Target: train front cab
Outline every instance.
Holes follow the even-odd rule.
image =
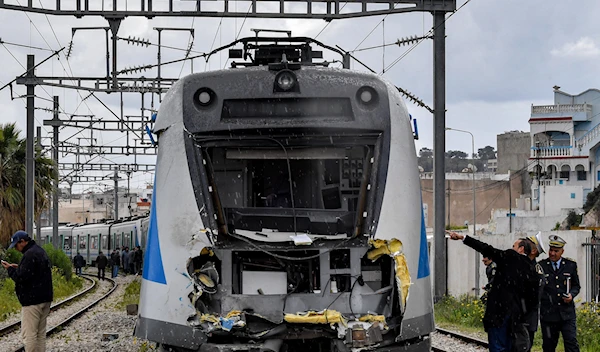
[[[277,326],[262,333],[284,339],[289,338],[284,328],[311,336],[298,346],[305,348],[322,348],[313,344],[320,337],[329,336],[336,343],[330,348],[345,351],[350,349],[342,341],[348,338],[348,327],[341,327],[332,336],[327,327],[308,318],[311,311],[324,313],[323,322],[329,323],[329,312],[369,320],[386,318],[391,330],[383,337],[386,351],[430,351],[429,333],[434,330],[428,258],[415,149],[407,111],[396,89],[372,75],[312,68],[297,71],[298,82],[306,82],[301,95],[313,104],[304,116],[255,116],[276,106],[279,114],[297,114],[299,110],[285,105],[303,101],[297,95],[283,94],[277,99],[257,99],[272,95],[276,72],[265,74],[266,67],[239,72],[221,71],[188,76],[177,83],[162,103],[154,130],[160,133],[160,144],[153,201],[141,298],[140,317],[134,334],[165,344],[203,351],[219,351],[242,315],[249,317],[244,326],[254,329],[256,320]],[[310,139],[318,142],[311,151],[314,159],[328,159],[315,152],[320,148],[333,159],[345,160],[352,143],[369,146],[360,158],[365,170],[373,166],[369,182],[356,185],[360,201],[344,202],[355,210],[339,210],[339,189],[319,194],[318,209],[310,209],[299,200],[291,210],[288,204],[278,215],[267,207],[257,209],[254,204],[269,201],[267,194],[242,184],[252,169],[239,164],[252,159],[282,159],[280,168],[283,173],[292,166],[291,176],[312,173],[298,160],[307,159],[303,150]],[[246,269],[283,265],[268,261],[259,248],[270,248],[281,255],[316,256],[315,263],[306,265],[306,274],[319,267],[314,284],[308,283],[296,292],[295,285],[286,284],[285,270],[265,275],[270,269]],[[402,259],[387,258],[390,267],[370,270],[368,279],[388,284],[380,294],[370,285],[354,285],[369,266],[363,260],[369,238],[369,234],[378,246],[401,243]],[[326,232],[338,226],[341,233],[327,233],[328,240],[312,238],[317,244],[300,247],[288,243],[295,232],[291,226],[297,226],[298,234]],[[204,292],[194,289],[203,285],[191,278],[203,269],[220,288],[214,292],[209,286]],[[360,215],[364,227],[352,243],[336,239],[352,236],[344,233],[355,226],[353,211]],[[406,264],[411,277],[388,276],[393,259]],[[235,348],[268,348],[266,339],[257,338],[257,346],[244,345]],[[342,258],[342,267],[331,267],[332,256]],[[204,104],[181,103],[198,99],[204,91]],[[213,253],[217,259],[205,257],[197,253]],[[217,97],[212,106],[203,106],[212,97]],[[297,191],[296,196],[310,198],[310,194]],[[251,90],[244,84],[230,84],[240,82],[253,82]],[[226,328],[210,321],[232,323]],[[227,227],[236,237],[220,232]],[[333,282],[343,284],[343,288],[331,288]],[[241,329],[238,336],[252,337]],[[401,294],[396,279],[404,283]],[[219,172],[232,174],[228,181]],[[252,271],[262,272],[257,281]],[[209,321],[203,321],[202,314],[209,314]],[[368,100],[362,107],[358,98]],[[365,329],[381,325],[370,323]],[[217,154],[208,152],[211,146]],[[330,223],[332,214],[337,220]],[[378,349],[369,341],[372,350]]]

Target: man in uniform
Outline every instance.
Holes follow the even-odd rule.
[[[540,254],[545,253],[545,250],[542,243],[539,231],[536,236],[530,236],[525,239],[531,244],[532,250],[528,257],[531,261],[532,265],[534,265],[539,276],[539,280],[540,282],[539,286],[538,305],[543,291],[543,282],[545,278],[543,270],[540,264],[535,260]],[[538,327],[539,313],[539,309],[535,309],[528,312],[525,317],[525,321],[529,335],[530,342],[530,346],[533,346],[534,338]]]
[[[490,258],[484,257],[483,256],[482,261],[486,267],[486,274],[488,281],[486,285],[482,287],[484,291],[483,296],[482,294],[481,301],[485,304],[487,304],[487,301],[488,293],[492,287],[493,282],[495,274],[496,274],[497,265]]]
[[[540,318],[542,331],[544,352],[554,352],[557,345],[560,333],[562,333],[565,352],[579,352],[579,346],[576,337],[576,317],[574,299],[580,291],[580,284],[578,276],[576,262],[568,258],[563,257],[565,241],[557,235],[550,235],[549,240],[549,258],[540,262],[545,277],[540,309]]]

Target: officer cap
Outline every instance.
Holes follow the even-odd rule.
[[[562,248],[563,248],[566,243],[566,241],[560,237],[556,235],[550,235],[549,238],[549,246],[553,247]]]
[[[526,238],[528,239],[536,245],[538,253],[543,254],[541,253],[545,253],[545,251],[541,237],[541,232],[539,232],[534,236],[530,236]]]

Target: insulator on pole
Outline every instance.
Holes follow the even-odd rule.
[[[69,59],[72,53],[73,45],[74,45],[72,40],[71,40],[68,45],[67,49],[66,58]]]
[[[415,44],[419,41],[425,39],[430,39],[433,37],[431,36],[421,36],[421,37],[414,35],[415,36],[411,36],[404,38],[399,39],[396,41],[396,45],[400,46],[411,45]]]
[[[140,46],[145,46],[147,47],[151,45],[151,43],[150,41],[146,39],[133,37],[130,36],[124,39],[128,44]]]

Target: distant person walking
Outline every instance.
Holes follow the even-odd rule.
[[[85,262],[83,257],[78,251],[77,254],[74,258],[73,261],[76,272],[77,275],[81,275],[82,271],[82,267],[85,266]]]
[[[21,333],[26,352],[40,352],[45,351],[46,339],[46,323],[53,297],[51,263],[45,251],[33,241],[25,231],[17,231],[12,237],[12,241],[9,248],[14,248],[23,254],[20,264],[12,264],[2,261],[2,266],[7,269],[9,277],[15,282],[15,289],[18,299],[22,306]]]
[[[134,247],[133,249],[129,251],[128,256],[129,271],[131,274],[135,274],[137,273],[135,269],[135,257],[137,249]]]
[[[124,273],[125,273],[126,276],[129,271],[129,251],[128,247],[124,247],[121,256],[121,261]]]
[[[108,258],[104,255],[102,251],[100,251],[98,256],[96,260],[96,263],[98,271],[98,279],[104,280],[105,278],[105,269],[108,264]]]
[[[120,265],[120,254],[117,247],[117,249],[114,250],[111,256],[112,266],[112,278],[114,278],[118,276],[119,269]]]
[[[140,246],[138,246],[136,247],[135,256],[135,266],[136,274],[141,274],[142,270],[143,260],[143,252]]]

